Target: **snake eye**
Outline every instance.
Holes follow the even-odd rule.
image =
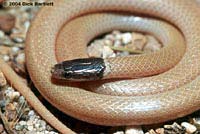
[[[63,76],[64,72],[63,65],[59,63],[60,64],[56,64],[54,67],[53,66],[51,70],[52,76],[53,78],[58,79],[63,79],[64,77]]]
[[[64,70],[63,75],[65,79],[69,79],[73,77],[73,73],[70,71],[65,71]]]

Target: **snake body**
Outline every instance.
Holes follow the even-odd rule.
[[[136,125],[156,123],[181,117],[194,111],[199,109],[200,99],[200,79],[199,75],[200,71],[200,62],[198,58],[200,57],[200,24],[199,9],[194,1],[182,0],[105,0],[74,0],[72,1],[60,0],[55,2],[53,7],[43,7],[34,20],[28,33],[26,44],[26,61],[28,70],[35,85],[46,99],[59,109],[67,114],[79,119],[92,123],[104,125]],[[178,40],[171,38],[176,42],[181,44],[185,42],[187,46],[177,44],[181,51],[177,50],[176,53],[181,60],[178,63],[177,58],[172,59],[174,65],[167,66],[167,71],[159,75],[140,79],[126,80],[117,82],[113,82],[101,87],[101,89],[115,90],[117,89],[132,90],[134,96],[118,96],[99,94],[81,89],[79,83],[75,84],[68,83],[62,84],[54,83],[51,78],[51,67],[59,61],[66,59],[77,58],[82,55],[82,50],[80,55],[74,55],[74,52],[80,53],[78,48],[82,46],[81,50],[85,49],[85,44],[80,44],[73,53],[69,53],[69,57],[65,57],[63,52],[59,53],[59,49],[56,47],[59,41],[63,36],[59,36],[59,33],[67,22],[79,16],[100,11],[122,11],[143,14],[160,18],[165,20],[171,23],[181,30],[185,40],[184,42],[178,32]],[[17,89],[24,95],[29,102],[45,119],[62,133],[74,133],[52,116],[38,100],[30,90],[10,68],[0,59],[0,68],[7,78],[13,85]],[[116,66],[116,68],[111,68],[111,71],[122,73],[119,75],[128,74],[130,70],[125,68],[124,64],[130,65],[142,65],[137,69],[144,68],[145,63],[143,60],[139,61],[132,60],[127,64],[131,57],[126,58],[120,58],[120,64],[114,59],[110,59],[109,63],[111,67]],[[162,50],[154,54],[158,54],[162,57],[162,54],[167,54],[163,58],[169,58],[172,53],[168,53],[172,48],[167,47]],[[153,58],[151,59],[155,61],[159,68],[163,65]],[[147,54],[142,56],[147,58],[152,54]],[[91,36],[86,39],[82,39],[87,43]],[[74,34],[72,33],[67,35],[72,38]],[[159,69],[151,74],[157,74]],[[148,93],[139,93],[140,89],[143,92]],[[66,44],[61,46],[66,48]],[[112,19],[108,21],[114,22]],[[103,29],[103,26],[98,28]],[[58,51],[55,55],[55,50]],[[160,37],[162,40],[162,33]]]
[[[107,71],[105,69],[104,79],[117,78],[129,78],[153,75],[163,72],[176,65],[183,55],[185,51],[185,46],[184,39],[179,31],[170,25],[161,21],[150,19],[131,16],[130,15],[104,14],[96,14],[84,16],[71,21],[65,25],[59,33],[56,42],[55,48],[57,61],[60,62],[76,58],[83,58],[88,57],[86,53],[86,47],[89,41],[98,35],[105,33],[114,29],[123,30],[131,30],[141,32],[145,32],[153,35],[159,39],[163,43],[165,47],[160,51],[135,56],[123,57],[112,58],[106,59]],[[149,88],[145,86],[140,87],[144,83],[148,84],[152,81],[152,77],[151,79],[145,79],[126,81],[111,82],[104,84],[100,82],[93,82],[84,84],[90,89],[95,92],[104,94],[125,96],[129,95],[143,95],[158,92],[157,88]],[[60,74],[61,76],[63,71],[59,70],[54,72],[56,76]],[[168,90],[166,88],[162,90]],[[76,30],[78,26],[78,31]],[[144,80],[149,80],[145,82]],[[71,34],[72,36],[68,35]]]

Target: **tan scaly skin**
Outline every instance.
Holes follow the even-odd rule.
[[[193,1],[183,0],[108,0],[83,0],[85,1],[77,0],[69,1],[61,0],[54,2],[54,7],[46,7],[41,10],[33,22],[28,34],[26,52],[26,62],[31,78],[38,89],[44,97],[56,107],[69,115],[88,122],[103,125],[136,125],[156,123],[180,117],[199,109],[200,100],[199,98],[200,94],[199,81],[200,63],[198,59],[200,56],[200,19],[198,13],[198,9]],[[66,22],[81,14],[101,11],[104,10],[115,10],[142,13],[168,20],[179,28],[183,34],[187,45],[185,54],[178,64],[173,68],[166,72],[156,76],[135,80],[120,81],[121,84],[111,83],[110,88],[115,90],[115,84],[118,90],[122,88],[126,90],[132,89],[136,92],[139,86],[143,92],[148,89],[147,93],[141,94],[135,94],[135,96],[112,96],[93,93],[71,85],[60,85],[52,81],[50,71],[52,66],[57,63],[55,51],[55,44],[59,31]],[[21,92],[42,117],[47,120],[50,124],[63,133],[74,133],[62,124],[50,113],[46,109],[38,100],[31,91],[21,80],[7,64],[0,60],[0,68],[12,85]],[[119,72],[124,75],[131,70],[126,68],[127,65],[138,64],[140,69],[145,69],[145,64],[143,60],[127,64],[131,57],[127,58],[121,58],[120,66],[116,66],[120,63],[112,59],[107,59],[111,67],[111,72]],[[167,49],[165,58],[170,57],[167,52],[172,49]],[[180,51],[176,51],[176,55],[182,55]],[[74,48],[75,53],[80,50]],[[74,39],[73,35],[67,35]],[[162,63],[157,65],[162,67]]]

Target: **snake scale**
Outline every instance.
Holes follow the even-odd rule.
[[[122,125],[139,125],[156,123],[177,118],[191,113],[199,109],[200,99],[200,80],[199,76],[200,70],[200,62],[198,58],[200,57],[200,23],[199,10],[197,4],[192,0],[108,0],[60,0],[55,2],[53,7],[46,7],[42,8],[33,21],[26,40],[26,63],[31,78],[35,85],[43,96],[51,103],[59,109],[69,115],[88,122],[103,125],[109,125],[113,126]],[[145,29],[131,28],[140,31],[146,31],[153,34],[159,38],[163,44],[168,44],[161,51],[137,56],[108,59],[111,68],[111,77],[119,72],[118,76],[130,74],[137,76],[141,76],[131,72],[135,70],[130,68],[139,65],[139,71],[143,69],[143,72],[147,67],[147,72],[151,72],[147,76],[164,72],[158,75],[138,79],[128,80],[123,80],[104,84],[98,88],[98,92],[103,90],[104,94],[98,94],[82,89],[80,83],[73,84],[69,83],[59,84],[51,80],[51,68],[59,61],[68,59],[84,57],[87,56],[83,52],[89,40],[99,34],[117,28],[124,30],[130,30],[126,27],[130,26],[131,19],[117,20],[118,15],[100,15],[102,19],[109,22],[96,25],[91,23],[96,19],[88,19],[82,24],[87,26],[80,26],[80,20],[71,20],[77,17],[85,14],[101,12],[102,11],[123,11],[131,13],[143,14],[165,20],[173,24],[181,31],[182,35],[173,28],[171,33],[160,33],[163,31],[151,23],[146,26],[142,23],[138,24]],[[40,102],[37,98],[8,65],[0,59],[0,68],[10,83],[24,95],[27,100],[37,111],[41,116],[62,133],[74,133],[55,118]],[[91,31],[91,24],[95,30],[83,38],[77,33],[73,33],[73,26],[79,26],[83,29],[87,28]],[[114,95],[106,90],[121,90],[123,89],[125,93],[128,89],[128,96],[124,96],[120,92]],[[150,70],[151,66],[144,66],[146,57],[148,64],[155,61],[152,65],[156,65],[154,69],[158,67],[156,71]],[[68,47],[64,36],[68,37],[69,46]],[[86,44],[75,45],[79,41]],[[71,27],[67,26],[67,22],[71,23]],[[166,27],[163,22],[160,27]],[[157,57],[159,61],[154,60]],[[72,32],[70,35],[67,31]],[[144,59],[142,60],[134,60],[136,59]],[[110,30],[107,26],[110,25]],[[177,36],[171,36],[173,34]]]

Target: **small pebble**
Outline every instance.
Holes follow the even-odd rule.
[[[18,54],[18,56],[16,58],[17,63],[21,64],[20,65],[24,66],[25,62],[25,54],[23,53],[22,53]]]
[[[126,128],[125,133],[126,134],[144,134],[144,133],[141,127],[139,126],[130,126]]]
[[[4,130],[4,128],[2,124],[0,124],[0,132],[1,134]]]
[[[33,134],[37,133],[37,132],[33,130],[31,131],[27,131],[26,134]]]
[[[35,120],[34,118],[33,122],[36,126],[39,125],[41,124],[37,124],[38,120],[38,119],[35,115]],[[38,126],[38,127],[39,127],[40,126]]]
[[[40,125],[42,126],[46,126],[46,122],[44,120],[40,120]]]
[[[12,27],[13,28],[15,24],[15,17],[13,15],[7,14],[6,13],[1,15],[0,16],[0,29],[4,31],[4,32],[8,32],[11,31]]]
[[[164,134],[164,128],[159,128],[155,130],[156,132],[156,133],[160,134]]]
[[[13,40],[17,43],[23,43],[24,41],[24,39],[19,37],[14,37]]]
[[[114,47],[118,47],[122,46],[122,42],[120,40],[116,40],[114,43]]]
[[[132,39],[132,37],[131,33],[125,33],[123,34],[122,35],[122,40],[123,44],[126,44],[131,43]]]
[[[26,128],[30,131],[32,131],[33,130],[33,126],[31,125]]]
[[[104,46],[104,44],[103,43],[95,42],[96,43],[92,43],[87,49],[88,55],[91,57],[101,57],[102,55],[103,50]]]
[[[112,44],[113,46],[113,42],[111,40],[105,39],[104,41],[105,45],[111,46]]]
[[[0,71],[0,87],[2,87],[6,85],[7,83],[6,78],[5,78],[3,73]]]
[[[105,36],[105,40],[106,39],[113,41],[115,40],[115,39],[114,35],[110,34],[109,34]]]
[[[39,129],[38,128],[41,126],[39,125],[41,124],[37,123],[35,124],[35,128]]]
[[[19,103],[22,104],[25,102],[25,98],[22,96],[20,96],[19,99]]]
[[[114,133],[112,134],[124,134],[124,132],[123,131],[119,131]]]
[[[30,116],[34,116],[35,114],[36,113],[32,110],[30,110],[28,114],[29,118]]]
[[[20,49],[18,48],[20,47],[12,47],[12,52],[15,54],[17,54]]]
[[[20,97],[20,93],[15,91],[13,92],[11,92],[10,96],[9,94],[9,98],[12,100],[17,99]]]
[[[24,121],[20,121],[19,123],[20,125],[25,126],[26,124],[26,122]]]
[[[186,132],[190,134],[194,133],[196,130],[197,132],[197,128],[193,125],[187,122],[183,122],[182,121],[181,126],[186,128]]]
[[[6,35],[5,34],[1,29],[0,31],[0,38],[2,38]]]
[[[147,37],[142,34],[138,33],[132,33],[132,43],[131,43],[135,48],[139,50],[143,50],[143,49],[147,42]]]
[[[115,35],[115,40],[123,40],[123,35],[121,35],[120,33]]]
[[[11,104],[13,103],[8,103],[6,106],[6,110],[11,111],[17,110],[16,109],[15,105]]]
[[[125,51],[121,53],[120,52],[120,56],[126,56],[130,55],[130,53]]]
[[[106,46],[104,46],[103,49],[103,58],[114,57],[115,57],[115,53],[114,52],[110,47]]]
[[[28,120],[27,123],[28,126],[32,126],[33,124],[34,123],[30,120]]]
[[[117,30],[114,30],[112,33],[112,35],[116,36],[117,35],[121,34],[121,32]]]
[[[6,62],[10,60],[10,57],[8,55],[4,55],[3,58],[4,61]]]
[[[9,46],[9,47],[14,45],[13,41],[7,36],[4,36],[4,38],[0,38],[0,44],[2,45]]]
[[[27,31],[30,25],[30,21],[27,21],[24,23],[25,29]]]
[[[129,49],[132,50],[136,50],[137,49],[133,43],[129,43],[131,44],[128,44],[124,47]]]
[[[148,134],[158,134],[152,129],[150,130],[149,130]]]
[[[59,134],[56,132],[50,131],[49,134]]]
[[[148,52],[152,52],[160,50],[162,46],[153,36],[148,36],[147,34],[146,38],[147,36],[148,41],[146,45],[144,47],[144,51]]]
[[[18,123],[17,124],[16,126],[15,124],[15,129],[19,131],[23,129],[25,127],[23,126]]]
[[[0,54],[3,55],[9,55],[11,48],[3,45],[1,46],[0,47]]]

